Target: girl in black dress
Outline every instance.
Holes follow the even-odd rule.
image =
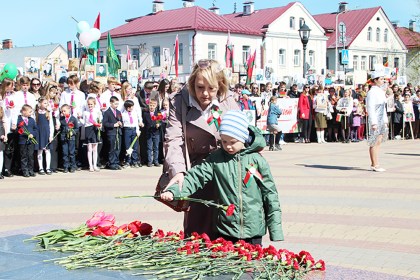
[[[82,121],[85,127],[85,139],[87,146],[87,156],[89,164],[89,171],[91,172],[101,170],[97,167],[98,153],[98,144],[100,141],[100,136],[101,132],[100,132],[102,120],[102,113],[96,106],[96,99],[93,97],[89,97],[87,100],[87,107],[83,114]]]
[[[51,162],[51,155],[50,150],[52,147],[52,142],[54,135],[54,127],[52,114],[49,108],[49,101],[45,97],[41,97],[37,106],[35,114],[36,116],[36,121],[38,128],[38,149],[37,156],[39,168],[39,175],[51,175],[52,173],[50,166]],[[45,172],[44,169],[44,159],[45,161]],[[43,157],[45,152],[45,158]]]

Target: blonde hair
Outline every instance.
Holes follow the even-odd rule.
[[[112,76],[110,76],[109,78],[108,76],[107,83],[108,85],[113,83],[118,84],[119,84],[119,81],[117,80],[118,79]]]
[[[127,81],[125,81],[121,86],[121,96],[124,101],[128,95],[127,92],[127,88],[132,85]]]
[[[95,80],[93,81],[89,84],[89,93],[100,93],[102,89],[103,85],[99,82]]]
[[[200,60],[194,67],[192,72],[188,81],[188,88],[190,95],[194,97],[196,96],[195,87],[195,82],[198,74],[201,74],[206,81],[213,87],[218,87],[217,96],[221,99],[226,96],[226,94],[228,91],[228,87],[229,83],[221,65],[217,61],[213,60]],[[208,66],[204,67],[200,66],[200,62],[208,63]]]

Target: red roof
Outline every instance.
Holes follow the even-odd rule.
[[[420,34],[419,32],[413,31],[405,27],[397,27],[395,29],[398,34],[405,45],[408,49],[412,48],[416,48],[420,47]]]
[[[255,30],[259,30],[262,34],[264,32],[263,28],[266,28],[292,6],[297,2],[292,2],[285,6],[281,7],[271,8],[256,10],[251,15],[245,15],[242,13],[227,14],[223,15],[224,17],[237,22],[240,24],[248,27]]]
[[[114,38],[138,35],[162,33],[174,31],[192,30],[196,30],[220,32],[227,32],[251,35],[260,35],[259,31],[247,27],[198,6],[192,6],[194,7],[189,7],[153,13],[130,20],[129,22],[120,26],[110,30],[110,35]],[[106,38],[107,32],[102,34],[101,39]]]
[[[346,46],[350,46],[355,39],[366,26],[372,18],[382,7],[374,7],[372,8],[363,9],[357,10],[350,10],[338,16],[338,23],[344,22],[346,26],[346,35],[347,41]],[[327,43],[327,48],[336,48],[336,17],[337,13],[329,13],[327,14],[321,14],[313,16],[316,21],[326,30],[333,30],[333,33],[326,33],[326,36],[329,37]]]

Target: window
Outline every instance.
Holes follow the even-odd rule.
[[[362,56],[361,59],[361,70],[366,70],[366,58],[367,60],[366,56]]]
[[[250,54],[250,46],[243,46],[242,51],[242,63],[245,64],[247,63],[248,58]]]
[[[152,47],[152,54],[153,66],[160,66],[160,46],[156,46]]]
[[[279,52],[279,65],[285,65],[285,49],[280,49]]]
[[[314,66],[315,64],[315,53],[312,49],[311,51],[310,49],[308,58],[309,62],[308,60],[310,66]]]
[[[295,18],[294,17],[290,17],[290,21],[289,26],[290,24],[290,29],[295,29]]]
[[[384,32],[384,40],[383,38],[384,42],[388,42],[388,29],[385,29]]]
[[[294,66],[299,66],[300,64],[300,50],[294,50]]]
[[[354,70],[358,70],[358,61],[359,57],[357,56],[353,56],[353,66]]]
[[[179,65],[183,65],[183,43],[179,43],[179,52],[178,63]]]
[[[400,58],[396,57],[394,59],[394,68],[399,68],[399,59]]]
[[[305,20],[303,18],[299,18],[299,29],[305,22]]]
[[[370,41],[372,40],[372,29],[373,28],[369,27],[367,33],[367,40]]]
[[[377,28],[376,31],[376,41],[379,42],[380,42],[380,28]]]
[[[369,56],[369,70],[374,71],[372,70],[376,70],[374,68],[377,63],[377,57],[375,56]]]
[[[208,43],[208,59],[211,59],[216,60],[216,44],[214,43]]]
[[[135,48],[131,50],[132,55],[131,56],[132,60],[138,60],[140,59],[140,55],[139,48]]]

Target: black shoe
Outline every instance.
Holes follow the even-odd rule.
[[[26,178],[30,177],[30,174],[28,172],[24,172],[23,175],[23,177],[27,177]]]
[[[68,169],[66,168],[64,168],[63,171],[63,173],[68,173]]]
[[[30,176],[32,177],[36,177],[36,174],[33,172],[29,172]]]
[[[4,179],[4,175],[3,177],[2,173],[0,173],[0,179]]]
[[[75,169],[72,168],[68,171],[71,173],[75,173]]]
[[[77,171],[81,171],[82,169],[82,167],[81,166],[77,166],[75,170]]]
[[[148,163],[147,165],[148,167],[152,167],[154,165],[152,163]]]
[[[13,177],[14,175],[8,170],[6,168],[3,175],[6,177]]]
[[[110,168],[108,169],[113,170],[120,170],[119,166],[117,165],[112,165],[108,167]]]
[[[282,150],[282,148],[280,144],[275,144],[275,148],[278,150]]]
[[[160,167],[160,164],[158,163],[154,163],[154,166],[159,167]]]
[[[46,174],[44,170],[42,169],[40,170],[39,170],[38,174],[41,175],[45,175]]]
[[[51,175],[52,173],[53,172],[49,169],[47,169],[46,172],[47,175]]]

